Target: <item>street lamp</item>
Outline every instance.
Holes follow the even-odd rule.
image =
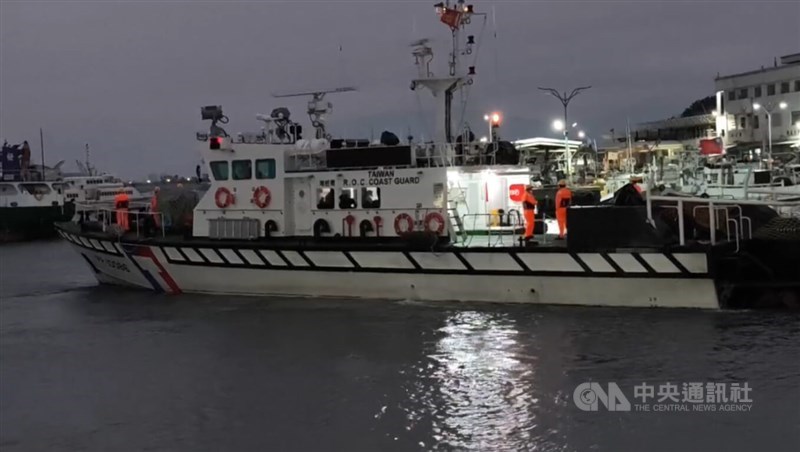
[[[581,131],[578,132],[578,137],[582,139],[585,138],[586,135],[585,132],[581,130]]]
[[[499,112],[492,112],[484,115],[484,120],[489,123],[489,139],[494,142],[496,135],[494,131],[495,128],[499,127],[502,118]]]
[[[770,102],[763,106],[758,103],[753,103],[753,111],[759,111],[762,107],[766,114],[768,122],[768,169],[772,170],[772,127],[771,116],[775,106],[772,102]],[[779,109],[786,109],[789,105],[785,102],[781,102],[777,105]]]
[[[569,130],[567,126],[568,122],[568,104],[574,97],[582,91],[591,88],[591,86],[587,86],[583,87],[579,87],[572,90],[570,94],[565,91],[563,94],[552,88],[544,88],[540,87],[537,89],[547,92],[557,98],[562,104],[564,108],[564,119],[562,124],[564,137],[566,164],[566,175],[568,179],[570,179],[571,173],[571,156],[568,143]]]
[[[552,124],[553,129],[557,131],[563,131],[564,129],[564,123],[560,120],[554,120]]]

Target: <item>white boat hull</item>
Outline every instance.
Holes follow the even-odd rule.
[[[270,249],[266,246],[249,248],[174,247],[136,244],[124,245],[61,232],[92,267],[99,282],[132,286],[168,293],[203,293],[265,296],[270,295],[380,299],[405,299],[431,301],[464,301],[569,305],[694,308],[719,309],[714,281],[708,273],[705,252],[665,255],[660,253],[578,254],[543,252],[534,253],[498,248],[488,252],[465,250],[456,252],[348,251],[307,251]]]

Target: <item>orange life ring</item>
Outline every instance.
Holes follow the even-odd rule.
[[[235,203],[235,197],[233,193],[228,189],[224,187],[221,187],[216,190],[215,195],[215,202],[218,208],[225,208]]]
[[[255,205],[262,209],[267,207],[270,203],[271,199],[271,194],[268,188],[264,186],[260,186],[255,189],[253,194],[252,201]]]
[[[395,218],[394,225],[395,231],[397,235],[401,235],[405,233],[412,232],[414,228],[414,222],[411,216],[405,213],[401,213]],[[401,226],[404,221],[406,225],[406,230],[402,230]]]
[[[437,235],[441,235],[444,231],[445,225],[445,221],[443,216],[438,212],[431,212],[426,215],[424,222],[425,228],[426,231],[431,232],[431,231],[436,232]],[[431,227],[432,221],[437,221],[438,225],[434,231]]]

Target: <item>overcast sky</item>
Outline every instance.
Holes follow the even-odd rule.
[[[367,137],[387,129],[405,137],[410,126],[417,137],[434,129],[423,119],[430,99],[408,90],[414,70],[409,44],[413,38],[431,37],[440,63],[446,55],[450,32],[433,13],[432,1],[144,1],[76,1],[18,2],[0,1],[0,137],[13,143],[30,140],[38,162],[38,128],[43,127],[47,164],[67,159],[67,168],[75,169],[74,159],[82,158],[88,141],[95,166],[131,179],[162,171],[191,175],[199,159],[194,133],[207,128],[198,115],[201,105],[221,104],[231,121],[226,130],[231,133],[259,130],[254,116],[285,104],[306,126],[305,99],[273,99],[271,92],[355,85],[359,92],[330,96],[335,105],[329,128],[336,136]],[[562,90],[581,85],[594,86],[570,103],[570,115],[590,136],[607,134],[610,127],[623,129],[627,117],[634,123],[677,115],[694,100],[714,92],[714,76],[771,65],[774,57],[800,51],[800,1],[475,1],[475,10],[489,13],[466,118],[481,135],[484,112],[501,109],[506,119],[501,133],[508,138],[555,136],[548,124],[562,112],[558,101],[537,91],[536,86],[552,86]]]

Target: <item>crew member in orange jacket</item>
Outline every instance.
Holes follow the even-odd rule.
[[[533,193],[533,186],[529,185],[526,188],[524,198],[522,203],[523,205],[523,209],[526,226],[524,240],[527,241],[532,241],[534,234],[535,212],[537,201]]]
[[[642,189],[641,185],[640,185],[643,181],[642,177],[636,176],[632,176],[630,179],[630,183],[632,184],[639,194],[642,194]]]
[[[115,197],[115,202],[116,216],[117,224],[121,227],[123,231],[129,231],[129,225],[128,217],[129,197],[125,192],[124,188],[120,188],[117,195]]]
[[[555,202],[556,217],[559,229],[559,239],[564,239],[567,228],[567,210],[571,203],[572,199],[572,192],[567,186],[566,180],[561,180],[558,184],[559,188],[556,194]]]

